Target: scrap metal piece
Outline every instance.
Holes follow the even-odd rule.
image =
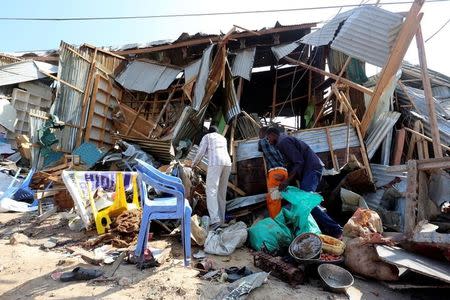
[[[283,261],[282,257],[277,256],[277,257],[272,256],[269,254],[259,251],[254,254],[254,265],[259,268],[282,280],[286,282],[292,286],[295,286],[303,283],[305,278],[304,271],[301,267]]]

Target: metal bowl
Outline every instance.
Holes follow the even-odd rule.
[[[325,286],[332,291],[337,292],[345,292],[345,289],[353,285],[354,281],[352,274],[343,268],[336,265],[330,264],[321,264],[318,268],[318,273]]]
[[[292,242],[289,247],[289,254],[295,259],[299,262],[303,262],[308,261],[319,258],[322,248],[322,241],[318,235],[311,233],[305,233],[296,237]]]

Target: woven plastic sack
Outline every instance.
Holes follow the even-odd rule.
[[[320,194],[311,192],[306,192],[295,187],[289,186],[286,190],[282,192],[282,197],[291,204],[291,209],[285,213],[285,219],[288,219],[292,226],[288,226],[290,227],[295,237],[303,233],[311,233],[320,234],[321,232],[316,222],[310,213],[313,208],[320,204],[323,200],[323,198]],[[277,216],[275,219],[279,218]]]
[[[293,239],[291,232],[288,227],[284,223],[284,219],[282,222],[278,222],[271,218],[266,218],[256,223],[248,229],[249,241],[250,245],[254,250],[260,251],[264,246],[269,252],[273,252],[285,247],[289,246],[289,245]],[[284,209],[283,209],[277,217],[283,214]],[[280,217],[279,220],[280,221],[282,217]]]

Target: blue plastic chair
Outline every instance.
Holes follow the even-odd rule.
[[[188,202],[185,198],[184,186],[179,178],[165,174],[156,169],[143,161],[137,159],[138,164],[135,167],[139,174],[138,178],[139,182],[142,205],[143,210],[142,215],[141,225],[138,237],[137,245],[135,251],[135,255],[142,264],[144,259],[144,251],[147,246],[151,220],[177,219],[181,219],[182,232],[182,240],[184,256],[184,265],[189,266],[191,254],[191,244],[190,223],[192,210]],[[147,185],[151,186],[156,190],[170,195],[170,197],[162,197],[148,200]]]

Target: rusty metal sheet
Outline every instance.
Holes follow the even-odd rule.
[[[403,249],[398,247],[394,247],[383,245],[377,245],[376,248],[377,253],[382,261],[395,265],[399,267],[407,268],[415,272],[441,280],[450,283],[450,264],[435,260],[424,256],[409,252]]]

